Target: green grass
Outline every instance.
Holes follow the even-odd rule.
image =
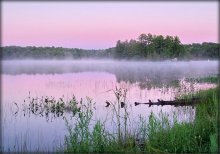
[[[219,80],[219,76],[218,75],[214,75],[212,76],[197,78],[186,78],[185,80],[189,82],[196,83],[211,83],[218,84]]]
[[[93,112],[91,100],[87,102],[79,113],[79,115],[76,119],[76,123],[71,127],[68,121],[66,121],[69,133],[66,137],[66,152],[83,153],[132,153],[142,153],[140,152],[154,153],[217,153],[218,147],[217,137],[218,133],[217,116],[218,118],[218,96],[219,88],[212,89],[199,92],[195,95],[203,100],[195,106],[195,119],[191,122],[177,122],[177,116],[174,116],[172,123],[169,119],[167,115],[161,112],[160,116],[156,117],[152,112],[148,120],[140,116],[139,122],[138,131],[125,133],[122,129],[124,125],[123,125],[126,119],[122,117],[122,121],[118,120],[118,125],[122,128],[118,129],[117,133],[121,133],[121,135],[111,133],[105,130],[105,122],[97,121],[92,129],[89,128]],[[117,108],[117,103],[122,98],[118,98],[115,105]],[[121,109],[115,108],[118,114]],[[123,117],[123,115],[119,116]]]
[[[113,113],[116,117],[117,133],[113,134],[107,131],[106,132],[105,123],[97,120],[93,128],[89,127],[92,121],[93,109],[93,104],[91,99],[87,99],[87,102],[82,102],[81,106],[81,110],[76,113],[74,127],[69,124],[71,123],[66,120],[66,124],[68,129],[69,134],[65,138],[66,152],[81,153],[100,153],[107,152],[112,153],[112,152],[116,153],[121,152],[135,152],[138,150],[135,146],[135,140],[134,135],[128,134],[127,127],[128,114],[126,105],[121,109],[121,101],[125,102],[126,94],[127,90],[123,91],[122,89],[117,89],[114,91],[116,98],[116,102],[111,102],[111,108]],[[123,109],[124,115],[122,112]]]
[[[151,119],[149,125],[149,138],[147,142],[148,145],[146,150],[151,152],[155,152],[155,149],[163,152],[176,153],[202,153],[217,152],[218,145],[217,143],[218,125],[217,127],[218,107],[218,91],[217,87],[216,89],[211,89],[206,91],[202,91],[197,94],[196,95],[202,99],[202,102],[196,106],[196,110],[195,117],[194,121],[192,123],[188,123],[184,122],[180,123],[175,122],[172,127],[169,121],[165,122],[165,120],[158,119],[154,116],[150,117]],[[164,122],[167,127],[160,127]]]

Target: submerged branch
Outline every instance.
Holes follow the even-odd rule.
[[[158,102],[152,102],[150,99],[149,102],[145,103],[137,102],[133,103],[135,104],[135,106],[142,104],[149,105],[150,108],[152,105],[158,105],[156,106],[162,105],[160,106],[168,105],[172,105],[176,107],[181,106],[191,106],[196,104],[200,102],[201,99],[196,97],[189,99],[179,99],[171,101],[167,101],[161,100],[158,99]]]

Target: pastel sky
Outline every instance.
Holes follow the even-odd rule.
[[[58,46],[72,48],[97,49],[109,48],[115,46],[117,40],[135,39],[142,33],[149,33],[159,35],[167,35],[178,36],[183,44],[189,43],[214,42],[218,42],[218,2],[134,2],[39,2],[27,2],[2,2],[2,46],[14,45],[23,46]]]

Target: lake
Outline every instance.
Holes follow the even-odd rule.
[[[213,76],[218,74],[218,61],[179,61],[175,62],[167,61],[156,62],[132,61],[96,60],[88,60],[2,60],[2,74],[1,72],[2,91],[1,103],[2,107],[2,143],[4,151],[56,151],[63,148],[64,144],[64,138],[68,133],[63,116],[69,121],[74,123],[70,113],[66,112],[61,116],[56,116],[52,114],[46,117],[42,115],[31,113],[27,114],[23,109],[28,102],[27,100],[29,96],[34,98],[49,97],[56,99],[61,98],[66,101],[70,100],[74,95],[76,99],[85,101],[87,96],[91,98],[92,102],[96,102],[94,111],[93,120],[97,120],[106,121],[107,130],[113,131],[116,129],[112,121],[111,109],[106,107],[106,101],[114,102],[116,98],[113,90],[117,88],[127,89],[126,101],[129,105],[129,111],[131,115],[131,122],[130,129],[134,129],[138,122],[139,114],[147,118],[151,112],[158,114],[162,111],[168,114],[175,112],[181,115],[179,121],[193,121],[194,109],[189,107],[187,109],[183,107],[163,106],[153,106],[141,105],[135,106],[133,102],[148,102],[148,100],[157,101],[157,99],[168,100],[174,100],[175,98],[184,94],[191,93],[204,89],[208,89],[217,86],[212,83],[206,83],[190,82],[185,79],[190,78],[197,78]]]

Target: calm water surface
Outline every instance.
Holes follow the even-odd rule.
[[[204,77],[218,74],[218,61],[200,61],[178,62],[135,62],[103,60],[67,60],[63,61],[53,60],[29,60],[17,61],[2,61],[2,72],[1,76],[2,80],[2,127],[3,145],[4,151],[21,151],[25,150],[36,151],[56,151],[58,147],[62,148],[64,144],[64,136],[68,134],[64,120],[60,117],[46,117],[33,114],[28,115],[24,115],[22,108],[29,94],[33,97],[42,97],[51,96],[57,99],[62,97],[65,101],[71,99],[74,94],[79,101],[82,97],[83,101],[88,95],[96,104],[96,110],[94,110],[94,121],[99,120],[103,121],[107,119],[107,128],[113,132],[115,128],[111,122],[111,110],[105,107],[105,101],[115,101],[115,97],[112,90],[116,87],[128,90],[127,97],[127,101],[130,105],[130,113],[132,118],[131,129],[135,127],[138,123],[138,115],[148,117],[151,111],[158,115],[161,110],[169,115],[174,111],[182,115],[180,121],[189,121],[193,119],[194,110],[189,108],[186,113],[183,107],[164,106],[164,107],[157,106],[149,107],[144,105],[134,106],[134,102],[148,102],[148,100],[157,101],[157,99],[172,100],[177,96],[182,94],[215,87],[215,84],[205,83],[188,83],[183,79],[193,77]],[[70,121],[72,120],[67,112],[63,115]],[[14,104],[18,103],[18,108]]]

